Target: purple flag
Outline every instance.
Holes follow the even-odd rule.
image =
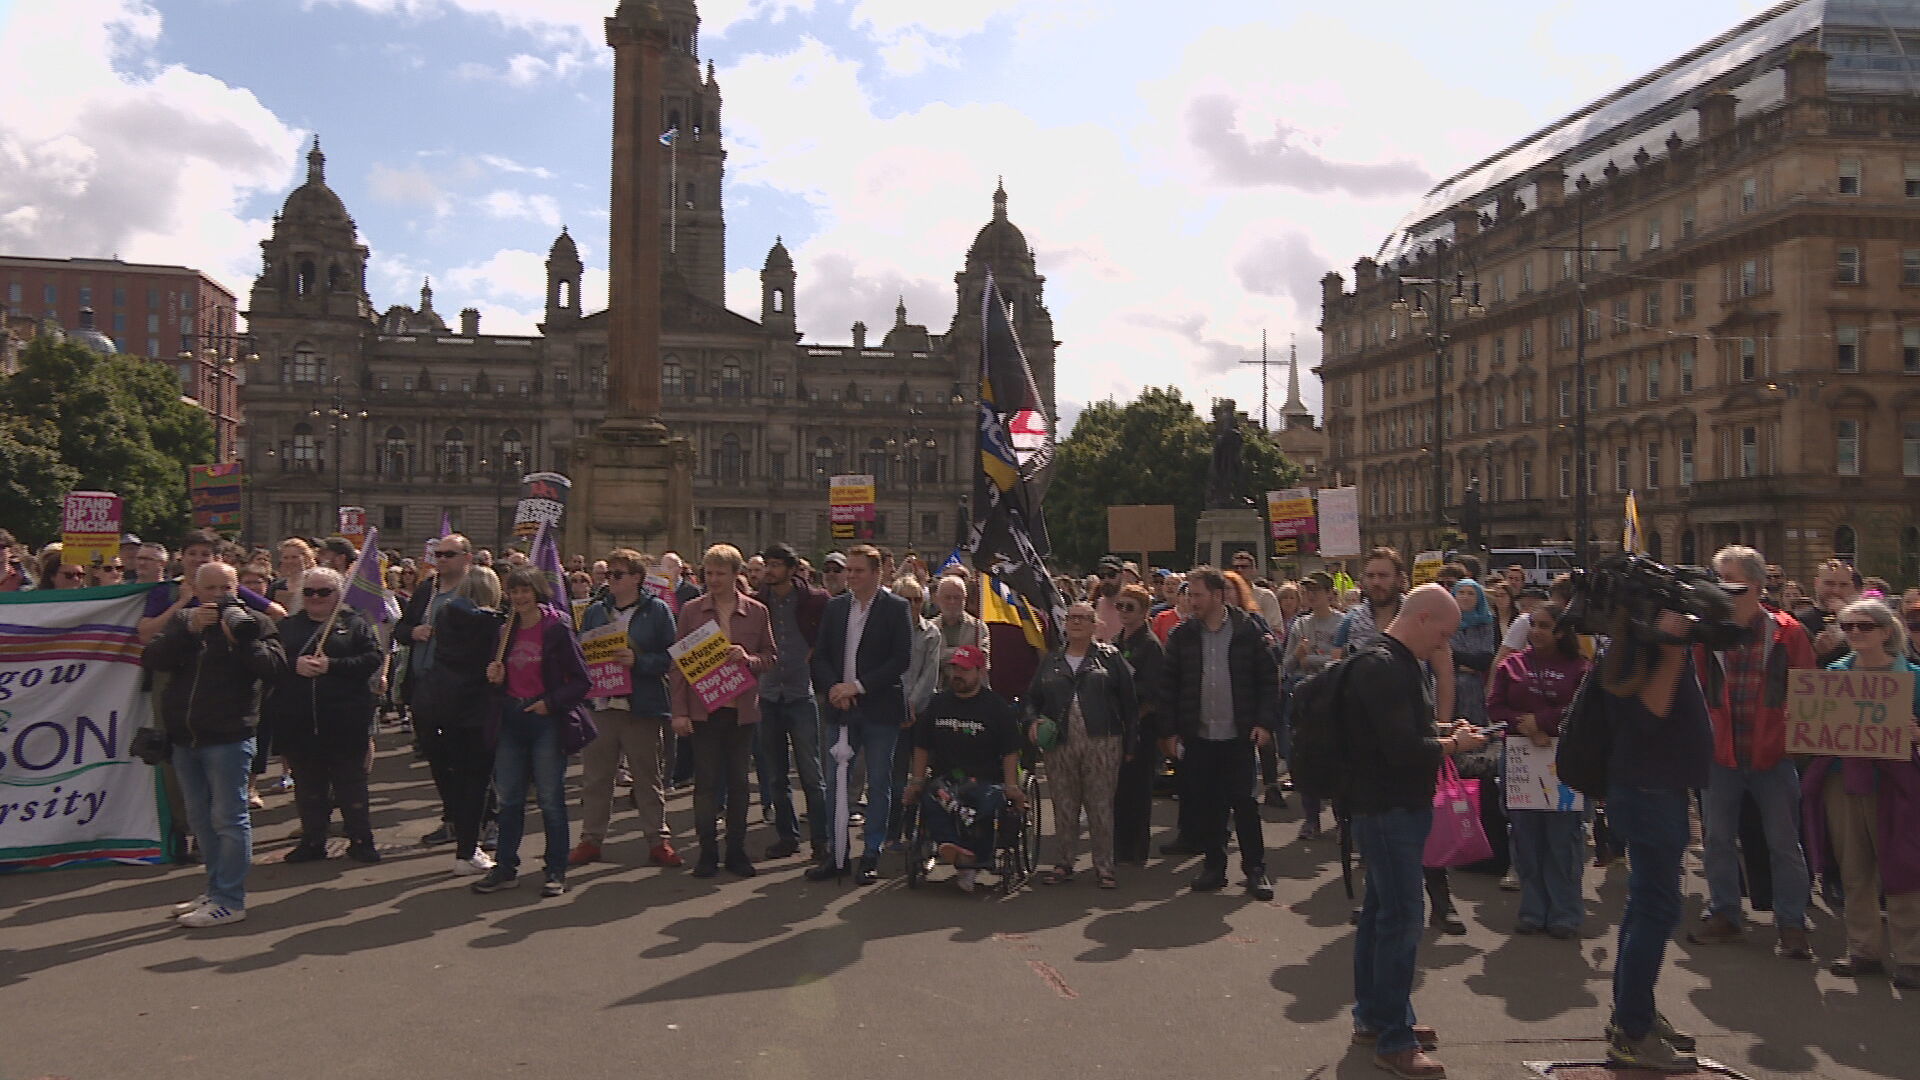
[[[542,522],[536,535],[530,555],[531,568],[548,579],[551,595],[547,605],[557,612],[571,619],[570,605],[565,573],[555,538],[547,525]]]
[[[385,586],[381,558],[377,544],[377,529],[369,525],[358,556],[347,576],[346,590],[342,602],[359,611],[373,622],[383,624],[397,621],[401,614],[397,602]]]

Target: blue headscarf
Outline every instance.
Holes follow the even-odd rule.
[[[1483,587],[1472,578],[1464,578],[1454,586],[1456,592],[1462,586],[1472,587],[1477,598],[1476,606],[1470,611],[1462,613],[1460,629],[1468,629],[1492,623],[1495,618]]]

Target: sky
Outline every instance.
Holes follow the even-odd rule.
[[[799,271],[795,311],[808,341],[847,343],[855,319],[884,329],[903,295],[911,320],[944,332],[954,310],[953,279],[1003,177],[1011,215],[1035,248],[1058,338],[1057,379],[1064,431],[1084,404],[1173,383],[1195,401],[1227,395],[1258,416],[1262,331],[1276,360],[1297,340],[1305,400],[1317,412],[1319,278],[1369,253],[1429,186],[1770,6],[1763,0],[1536,0],[1457,5],[1381,0],[1346,5],[1286,0],[705,0],[700,53],[715,63],[725,105],[728,306],[757,315],[759,269],[776,235],[784,238]],[[479,308],[484,332],[531,333],[543,304],[545,250],[566,224],[588,267],[583,299],[604,305],[612,59],[600,25],[615,0],[0,0],[0,254],[178,263],[204,269],[244,299],[274,212],[304,174],[304,148],[318,134],[329,174],[372,253],[368,282],[376,307],[416,303],[422,277],[433,278],[437,311]],[[1274,370],[1274,412],[1285,394],[1284,369]]]

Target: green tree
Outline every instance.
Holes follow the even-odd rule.
[[[1096,403],[1083,411],[1069,436],[1060,443],[1045,509],[1056,561],[1063,568],[1084,569],[1107,551],[1107,508],[1112,505],[1169,504],[1175,506],[1177,552],[1168,553],[1181,563],[1193,549],[1195,523],[1204,509],[1207,476],[1212,453],[1210,426],[1176,388],[1146,388],[1135,401],[1122,405],[1111,401]],[[1264,492],[1296,484],[1300,471],[1258,425],[1242,417],[1244,490],[1237,494],[1264,511]]]
[[[203,412],[182,400],[177,379],[168,367],[128,356],[103,357],[77,345],[42,337],[23,350],[18,371],[5,381],[4,401],[0,401],[0,469],[16,458],[39,471],[31,481],[8,469],[0,473],[0,513],[18,514],[26,535],[49,540],[58,529],[58,510],[66,493],[73,489],[113,491],[125,500],[125,528],[136,533],[172,536],[188,522],[187,467],[212,461],[216,451],[213,425]]]

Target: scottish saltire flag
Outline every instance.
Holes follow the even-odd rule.
[[[954,568],[962,568],[964,564],[960,557],[960,549],[956,547],[951,551],[949,555],[940,565],[935,574],[943,574],[948,570]]]
[[[1636,494],[1630,490],[1626,495],[1622,533],[1622,550],[1631,554],[1644,554],[1643,545],[1644,541],[1638,512]]]
[[[671,147],[677,139],[678,132],[678,128],[670,128],[662,133],[659,137],[660,144],[664,147]]]
[[[397,622],[401,614],[399,604],[384,584],[384,560],[379,552],[377,528],[369,525],[358,556],[349,572],[343,602],[348,606],[360,612],[376,625]]]

